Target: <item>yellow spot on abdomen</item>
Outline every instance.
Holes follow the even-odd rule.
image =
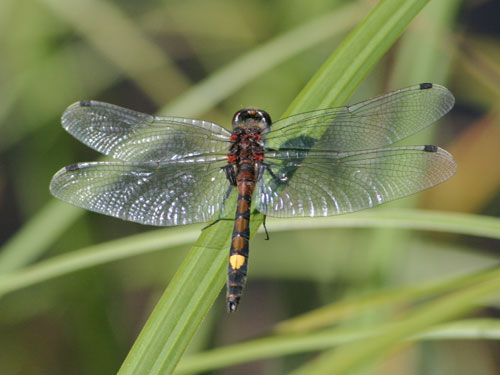
[[[229,261],[232,268],[237,270],[238,269],[242,266],[244,265],[246,260],[244,256],[237,254],[235,254],[230,256]]]

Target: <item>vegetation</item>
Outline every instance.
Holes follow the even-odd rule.
[[[22,2],[4,1],[0,7],[1,42],[0,131],[3,246],[0,250],[0,373],[81,374],[182,374],[219,372],[277,374],[498,374],[497,348],[492,341],[500,337],[497,305],[500,280],[496,251],[500,233],[498,192],[500,178],[493,161],[498,160],[499,47],[498,38],[487,33],[489,1],[479,3],[453,0],[315,1],[215,1],[153,2],[27,0]],[[94,98],[146,112],[201,118],[226,125],[237,108],[252,105],[268,110],[274,118],[313,109],[341,105],[421,82],[435,82],[447,86],[457,97],[457,107],[438,124],[404,142],[408,144],[438,144],[454,154],[460,170],[452,180],[427,192],[365,212],[323,219],[267,220],[271,241],[258,232],[263,216],[254,212],[248,286],[237,314],[228,315],[221,290],[224,284],[232,222],[222,222],[201,232],[201,225],[154,229],[93,214],[50,198],[47,188],[51,177],[63,165],[99,157],[63,131],[58,119],[65,107],[77,100]]]

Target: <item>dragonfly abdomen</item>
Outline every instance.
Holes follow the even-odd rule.
[[[251,199],[255,184],[255,177],[254,166],[249,163],[243,163],[240,168],[236,178],[238,190],[238,198],[233,233],[229,257],[227,290],[227,299],[229,311],[232,312],[236,311],[245,284],[247,271],[247,263],[249,251],[250,223],[250,215]]]

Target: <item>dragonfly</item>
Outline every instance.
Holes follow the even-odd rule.
[[[249,108],[237,111],[232,120],[232,131],[212,122],[180,117],[159,117],[96,101],[80,101],[69,106],[62,116],[62,125],[66,131],[88,146],[117,160],[111,161],[83,162],[69,165],[58,171],[51,180],[50,191],[56,197],[71,204],[99,213],[142,224],[157,226],[172,226],[204,222],[216,223],[223,215],[227,198],[237,199],[229,258],[227,284],[227,304],[230,312],[236,311],[246,282],[249,248],[251,207],[269,217],[321,217],[348,213],[372,207],[422,191],[445,181],[455,174],[457,164],[448,152],[434,145],[410,146],[390,146],[430,125],[450,111],[454,104],[454,96],[445,87],[430,83],[423,83],[394,91],[350,106],[321,109],[289,116],[272,123],[270,115],[264,110]]]

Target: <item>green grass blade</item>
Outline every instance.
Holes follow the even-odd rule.
[[[446,82],[446,74],[449,68],[451,56],[439,41],[452,29],[451,25],[456,17],[456,9],[460,2],[456,0],[433,1],[422,13],[398,44],[398,48],[395,52],[390,81],[390,87],[403,87],[413,83],[426,81],[439,83]],[[375,259],[382,259],[378,264],[377,272],[386,280],[391,280],[397,272],[399,262],[404,261],[399,250],[404,244],[409,242],[412,234],[394,230],[376,231],[367,241],[371,246],[364,250],[376,252]],[[314,373],[334,366],[338,358],[328,361],[335,355],[335,351],[328,351],[317,358],[316,365],[313,360],[303,368],[295,372],[308,371]],[[432,143],[431,138],[432,131],[423,132],[412,138],[411,144],[419,144]],[[397,202],[395,206],[404,206],[413,200],[408,199]],[[441,225],[453,226],[453,220],[446,223],[438,220],[436,224]],[[371,361],[366,357],[365,365]],[[309,316],[314,319],[319,317]],[[365,315],[363,319],[369,319]],[[391,318],[389,313],[387,319]],[[362,360],[360,357],[360,368]],[[433,128],[434,133],[437,128]]]
[[[77,271],[115,261],[191,243],[199,236],[199,226],[192,226],[188,228],[171,228],[157,230],[87,247],[54,257],[4,275],[0,276],[0,296],[36,284]],[[268,222],[268,228],[271,232],[305,230],[351,227],[368,228],[392,228],[435,231],[462,234],[495,239],[500,239],[500,218],[471,214],[438,212],[412,209],[376,209],[337,217],[316,219],[284,219]],[[14,258],[6,258],[6,262],[12,262],[12,266],[21,264],[27,259],[21,258]],[[45,218],[54,224],[56,220],[64,220],[68,218],[49,215]],[[300,319],[295,324],[303,328],[309,324]],[[38,239],[38,233],[34,230],[29,240]],[[334,312],[328,310],[326,314],[331,318],[335,316]],[[314,316],[309,318],[316,322],[318,317]],[[26,246],[21,242],[17,246]],[[57,229],[61,226],[53,225]],[[57,231],[53,235],[59,235]]]
[[[166,291],[133,347],[120,370],[120,374],[135,374],[139,373],[158,374],[167,374],[172,372],[190,340],[219,291],[210,288],[218,285],[222,288],[224,277],[223,271],[226,267],[227,250],[231,235],[231,224],[222,223],[207,229],[199,239]],[[404,1],[387,0],[380,3],[370,14],[361,25],[356,28],[321,69],[290,107],[287,113],[293,113],[322,106],[343,104],[375,63],[383,55],[412,19],[428,1],[414,0]],[[201,269],[204,277],[213,282],[209,285],[200,284],[199,276]],[[212,249],[216,249],[217,256],[211,259],[206,255]],[[202,299],[194,303],[192,296],[196,296]],[[261,225],[261,217],[252,224]],[[178,299],[180,289],[185,295]],[[195,268],[194,259],[198,262]],[[336,81],[340,76],[340,83]]]
[[[495,269],[486,280],[459,290],[430,302],[416,309],[410,311],[407,317],[398,321],[375,337],[345,345],[337,349],[331,358],[327,358],[322,369],[336,369],[331,374],[357,373],[371,363],[399,345],[402,341],[423,333],[431,326],[462,316],[474,310],[482,299],[498,293],[500,286],[500,269]],[[317,362],[315,369],[320,371],[321,368]]]
[[[64,275],[111,262],[136,256],[192,243],[199,237],[199,225],[192,228],[170,228],[134,235],[84,248],[53,257],[17,271],[0,276],[0,297],[8,293]]]
[[[33,261],[43,253],[55,239],[59,237],[67,228],[67,223],[71,223],[81,215],[81,210],[59,201],[55,201],[51,204],[47,205],[34,217],[11,239],[2,247],[0,254],[0,275],[10,272],[23,266]],[[46,224],[51,222],[51,226]]]
[[[325,330],[318,332],[296,335],[280,335],[257,339],[188,356],[182,360],[175,372],[176,375],[195,373],[203,373],[230,366],[245,363],[256,360],[260,360],[295,354],[328,349],[356,341],[373,338],[398,323],[381,326],[362,328],[339,328]],[[408,337],[405,341],[470,340],[482,340],[486,339],[493,340],[500,340],[500,319],[470,319],[437,325],[418,335]]]
[[[373,338],[398,323],[381,326],[362,328],[337,328],[299,335],[280,335],[253,340],[201,353],[188,356],[182,360],[175,372],[176,375],[195,373],[204,373],[216,369],[257,360],[267,359],[282,356],[328,349],[356,341]],[[469,319],[438,325],[427,330],[423,333],[408,337],[405,341],[472,340],[500,340],[500,319]]]
[[[430,0],[409,0],[405,1],[391,0],[386,0],[381,2],[359,26],[350,34],[321,68],[292,103],[285,115],[297,113],[320,108],[343,105],[349,98],[371,69],[401,34],[409,23]]]
[[[275,67],[282,62],[333,36],[337,36],[351,28],[359,21],[366,12],[366,5],[360,1],[337,8],[333,11],[284,33],[258,47],[228,64],[182,94],[163,108],[159,113],[168,114],[188,114],[192,116],[200,114],[216,105],[224,99],[265,72]],[[192,103],[198,103],[194,109]]]
[[[162,89],[167,85],[171,87],[186,87],[189,83],[180,69],[176,68],[164,51],[146,35],[118,6],[106,1],[94,0],[89,0],[84,3],[79,1],[43,0],[42,2],[64,21],[70,23],[73,29],[77,31],[91,45],[114,64],[118,68],[136,82],[152,100],[161,105],[169,98],[165,95],[170,91]],[[128,43],[116,43],[116,35],[117,35]],[[109,32],[112,27],[113,33]]]
[[[204,231],[181,266],[157,305],[120,369],[119,374],[165,374],[172,373],[191,338],[216,298],[225,282],[225,272],[227,268],[227,249],[229,245],[232,223],[228,221],[222,221]]]
[[[421,334],[413,336],[409,339],[414,340],[467,340],[500,340],[500,319],[488,319],[468,319],[442,324],[434,328],[432,328]]]
[[[368,311],[378,311],[390,307],[396,308],[406,306],[421,300],[433,298],[477,283],[491,279],[492,275],[496,276],[497,269],[486,269],[460,277],[454,277],[443,280],[421,283],[411,286],[388,290],[382,290],[367,295],[341,300],[321,307],[293,318],[280,322],[276,327],[276,332],[290,334],[303,332],[307,332],[327,327],[345,320],[351,319],[364,314]]]
[[[320,228],[328,227],[371,228],[391,228],[434,231],[444,232],[500,239],[500,221],[497,217],[482,215],[453,212],[432,211],[417,209],[394,209],[377,208],[345,215],[328,218],[300,219],[282,219],[275,221],[271,221],[270,228],[274,230],[296,230],[309,227]]]

